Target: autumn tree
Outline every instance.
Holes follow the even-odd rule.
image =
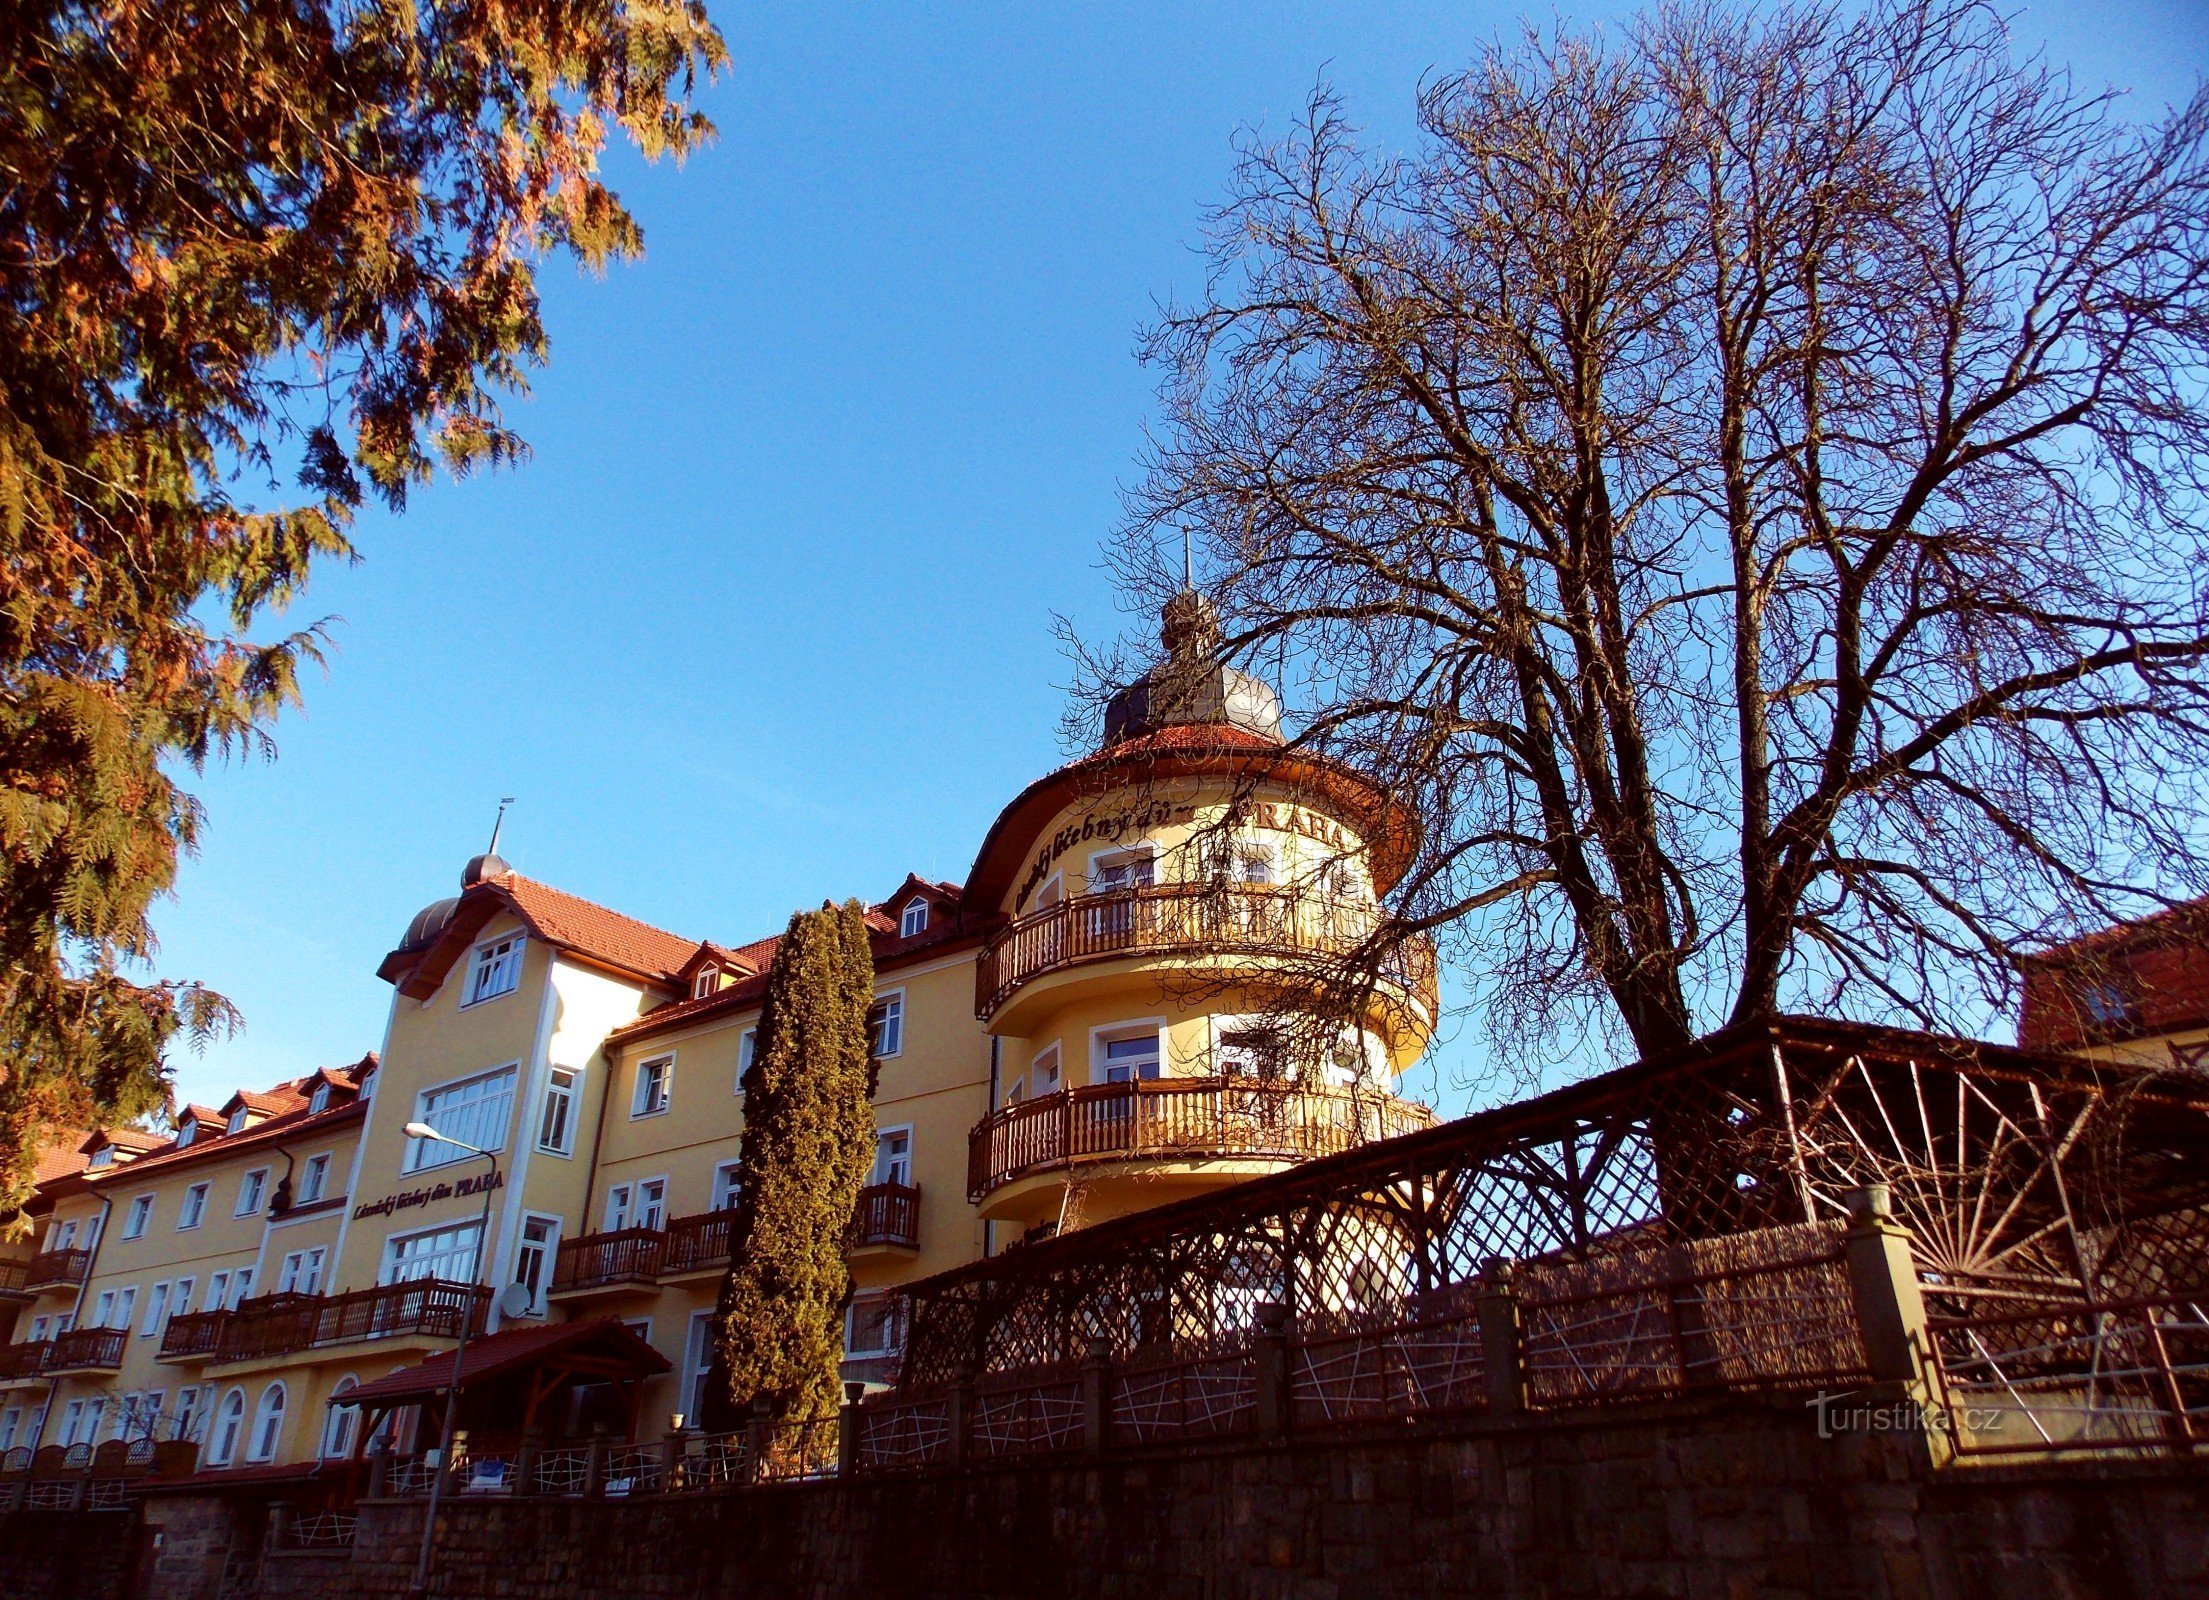
[[[875,973],[864,908],[856,901],[794,916],[777,945],[767,978],[752,1064],[743,1075],[744,1115],[738,1167],[738,1196],[730,1230],[730,1265],[720,1293],[705,1419],[707,1427],[726,1430],[759,1404],[775,1419],[813,1420],[831,1415],[838,1404],[843,1312],[851,1291],[844,1239],[875,1153],[869,1014]]]
[[[468,0],[8,0],[0,8],[0,1219],[19,1205],[42,1128],[136,1117],[166,1103],[163,1051],[178,1032],[223,1026],[229,1008],[200,987],[142,981],[151,904],[169,889],[202,819],[180,778],[222,753],[267,750],[270,723],[317,652],[318,629],[267,630],[321,562],[351,558],[347,529],[368,496],[394,509],[440,465],[456,473],[522,453],[497,404],[546,353],[534,268],[550,252],[594,268],[640,253],[641,234],[596,167],[616,127],[649,156],[682,155],[712,131],[689,101],[695,74],[718,66],[724,49],[696,0],[555,0],[511,6]]]
[[[2007,1001],[2021,948],[2198,891],[2205,745],[2204,473],[2209,471],[2209,96],[2148,122],[2011,50],[1997,11],[1931,0],[1864,8],[1667,6],[1610,39],[1566,29],[1496,45],[1419,96],[1420,143],[1400,160],[1368,154],[1327,92],[1290,136],[1245,142],[1201,294],[1162,312],[1146,348],[1164,370],[1164,420],[1115,560],[1133,592],[1154,602],[1177,584],[1182,527],[1197,530],[1230,656],[1283,675],[1310,715],[1299,740],[1359,766],[1419,812],[1425,840],[1390,904],[1397,934],[1442,933],[1502,1041],[1524,1048],[1596,1021],[1657,1052],[1716,1025],[1813,1005],[1950,1026]]]

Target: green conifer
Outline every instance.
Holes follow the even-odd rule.
[[[794,915],[776,950],[769,973],[753,1061],[744,1076],[744,1125],[739,1157],[739,1197],[731,1228],[731,1264],[720,1293],[713,1372],[701,1420],[710,1428],[729,1429],[761,1401],[776,1420],[825,1418],[837,1406],[842,1316],[851,1288],[843,1240],[871,1162],[874,1139],[868,1017],[875,975],[864,909],[855,901]]]

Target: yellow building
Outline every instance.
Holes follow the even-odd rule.
[[[560,1324],[617,1318],[650,1344],[612,1406],[606,1384],[572,1383],[528,1424],[549,1438],[605,1426],[656,1434],[664,1417],[695,1414],[743,1123],[742,1084],[774,940],[731,947],[668,933],[520,875],[491,853],[468,863],[459,894],[424,908],[377,970],[394,992],[382,1050],[353,1065],[179,1115],[174,1139],[95,1135],[82,1170],[42,1189],[38,1263],[19,1274],[16,1340],[0,1349],[0,1452],[188,1437],[208,1472],[280,1474],[358,1448],[361,1410],[332,1401],[449,1348],[463,1315],[481,1316],[485,1367],[555,1347]],[[1075,1228],[1427,1123],[1430,1114],[1390,1092],[1434,1027],[1432,964],[1392,958],[1317,1032],[1294,1027],[1294,1002],[1334,953],[1357,946],[1410,850],[1409,821],[1354,774],[1284,746],[1271,689],[1211,662],[1215,636],[1202,602],[1185,593],[1166,608],[1167,661],[1112,702],[1104,746],[1024,789],[990,828],[964,886],[909,877],[869,911],[876,949],[877,1162],[847,1239],[856,1292],[847,1317],[847,1378],[887,1379],[901,1345],[898,1286],[1046,1232]],[[381,1411],[372,1392],[368,1421],[407,1430],[412,1415]],[[423,1122],[459,1144],[408,1137]]]

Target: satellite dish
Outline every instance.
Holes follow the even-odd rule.
[[[508,1285],[498,1295],[496,1304],[502,1320],[516,1319],[529,1315],[534,1308],[534,1296],[528,1285],[517,1282]]]

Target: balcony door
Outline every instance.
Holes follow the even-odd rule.
[[[899,1128],[878,1133],[877,1152],[872,1181],[876,1185],[894,1184],[903,1187],[910,1187],[912,1182],[911,1133],[909,1128]]]
[[[1085,933],[1092,949],[1123,948],[1133,943],[1140,927],[1136,913],[1137,892],[1154,884],[1155,860],[1148,849],[1093,858],[1087,883],[1091,895],[1109,897],[1087,907]]]

